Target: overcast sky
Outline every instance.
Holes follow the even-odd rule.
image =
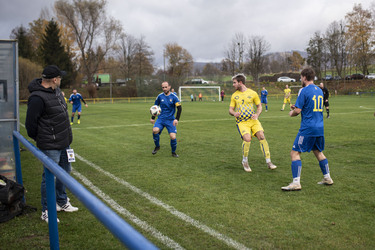
[[[316,30],[324,32],[330,23],[344,19],[346,14],[352,10],[355,3],[361,3],[364,9],[368,9],[374,0],[364,0],[360,1],[348,0],[107,0],[107,14],[113,17],[121,22],[125,32],[138,38],[143,35],[155,54],[155,63],[161,65],[163,61],[162,57],[164,43],[175,42],[189,51],[192,55],[195,61],[219,61],[223,56],[226,47],[236,33],[242,33],[247,36],[253,35],[262,36],[271,44],[270,52],[281,52],[295,50],[306,50],[308,41]],[[42,8],[51,8],[54,2],[42,0],[13,0],[9,1],[1,0],[0,7],[0,39],[8,39],[12,29],[21,25],[28,27],[28,23],[39,18]]]

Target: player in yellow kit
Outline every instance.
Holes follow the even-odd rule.
[[[283,105],[281,111],[283,111],[285,107],[285,104],[288,103],[289,103],[291,109],[292,104],[291,103],[291,90],[288,85],[286,85],[284,91],[284,100]]]
[[[242,164],[246,172],[250,172],[252,171],[249,165],[248,157],[252,136],[257,137],[260,143],[261,149],[266,160],[267,165],[269,169],[274,169],[278,168],[271,162],[270,156],[269,147],[264,135],[264,131],[262,126],[258,119],[262,111],[262,106],[258,94],[245,86],[246,77],[242,74],[238,74],[232,78],[233,86],[237,91],[232,95],[229,110],[229,114],[236,118],[237,127],[243,141],[242,145],[243,157]],[[254,109],[253,104],[258,108]]]

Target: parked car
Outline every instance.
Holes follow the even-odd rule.
[[[366,79],[375,79],[375,73],[370,73],[370,74],[365,76]]]
[[[345,78],[345,80],[352,80],[352,75],[346,75]]]
[[[324,80],[328,80],[326,81],[330,80],[334,80],[333,79],[332,75],[327,75],[322,79]]]
[[[334,76],[334,80],[341,80],[341,77],[339,76]]]
[[[363,74],[362,74],[356,73],[358,74],[353,74],[351,75],[351,79],[364,79],[365,78]]]
[[[281,76],[283,77],[279,77],[277,80],[277,82],[296,82],[296,80],[292,78],[285,76]]]
[[[196,84],[208,84],[208,81],[201,79],[193,79],[192,78],[191,83]]]

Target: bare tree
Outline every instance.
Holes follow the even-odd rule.
[[[75,40],[79,48],[81,60],[81,68],[87,77],[89,85],[91,84],[94,73],[96,73],[100,64],[109,51],[113,49],[115,44],[121,33],[122,29],[118,21],[107,17],[105,10],[106,4],[106,0],[73,0],[71,3],[66,0],[59,0],[55,2],[55,9],[59,19],[66,25],[72,29],[75,36]]]
[[[264,71],[265,67],[265,56],[266,52],[270,49],[270,45],[263,37],[257,36],[251,36],[248,40],[248,49],[247,54],[248,64],[248,68],[252,76],[255,83],[258,84],[260,72],[261,73]]]
[[[325,66],[325,48],[324,39],[321,35],[320,32],[315,32],[312,38],[310,38],[307,49],[306,50],[308,55],[307,62],[315,71],[317,77],[321,78],[322,73],[323,69]]]
[[[154,52],[152,51],[150,46],[146,43],[145,38],[144,36],[141,36],[137,41],[135,45],[134,64],[135,74],[138,78],[140,80],[146,75],[150,75],[152,74],[154,70],[153,65],[153,58]]]
[[[118,58],[120,62],[120,70],[123,74],[124,79],[127,80],[131,79],[133,76],[133,61],[135,57],[136,51],[136,44],[137,42],[135,38],[131,35],[127,35],[123,33],[120,37],[119,42],[117,48],[118,56],[119,54]]]
[[[244,68],[244,57],[246,42],[245,36],[241,33],[236,33],[229,44],[228,45],[225,51],[225,58],[223,62],[221,62],[226,64],[222,67],[225,68],[233,75],[237,72],[243,72]]]
[[[326,45],[330,55],[330,65],[336,69],[338,75],[345,78],[344,74],[345,67],[347,60],[346,52],[347,42],[345,38],[345,23],[342,21],[338,22],[334,20],[329,26],[326,31],[325,39]]]

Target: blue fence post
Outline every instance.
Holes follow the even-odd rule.
[[[18,138],[13,135],[13,143],[15,158],[16,176],[16,180],[19,184],[23,185],[22,171],[21,168],[20,150]]]
[[[100,200],[86,189],[85,187],[73,178],[53,161],[27,140],[17,131],[13,131],[13,135],[39,160],[43,162],[46,180],[47,202],[49,222],[50,246],[51,249],[59,249],[59,243],[57,225],[57,217],[56,206],[55,187],[54,176],[60,180],[85,206],[106,228],[126,246],[130,249],[135,249],[154,250],[158,248],[149,241],[141,234],[133,228],[118,215]]]
[[[60,249],[59,248],[59,239],[58,235],[57,218],[56,204],[55,185],[55,178],[53,174],[50,170],[45,167],[44,168],[46,180],[47,205],[48,211],[48,222],[50,238],[50,248],[56,250]]]

